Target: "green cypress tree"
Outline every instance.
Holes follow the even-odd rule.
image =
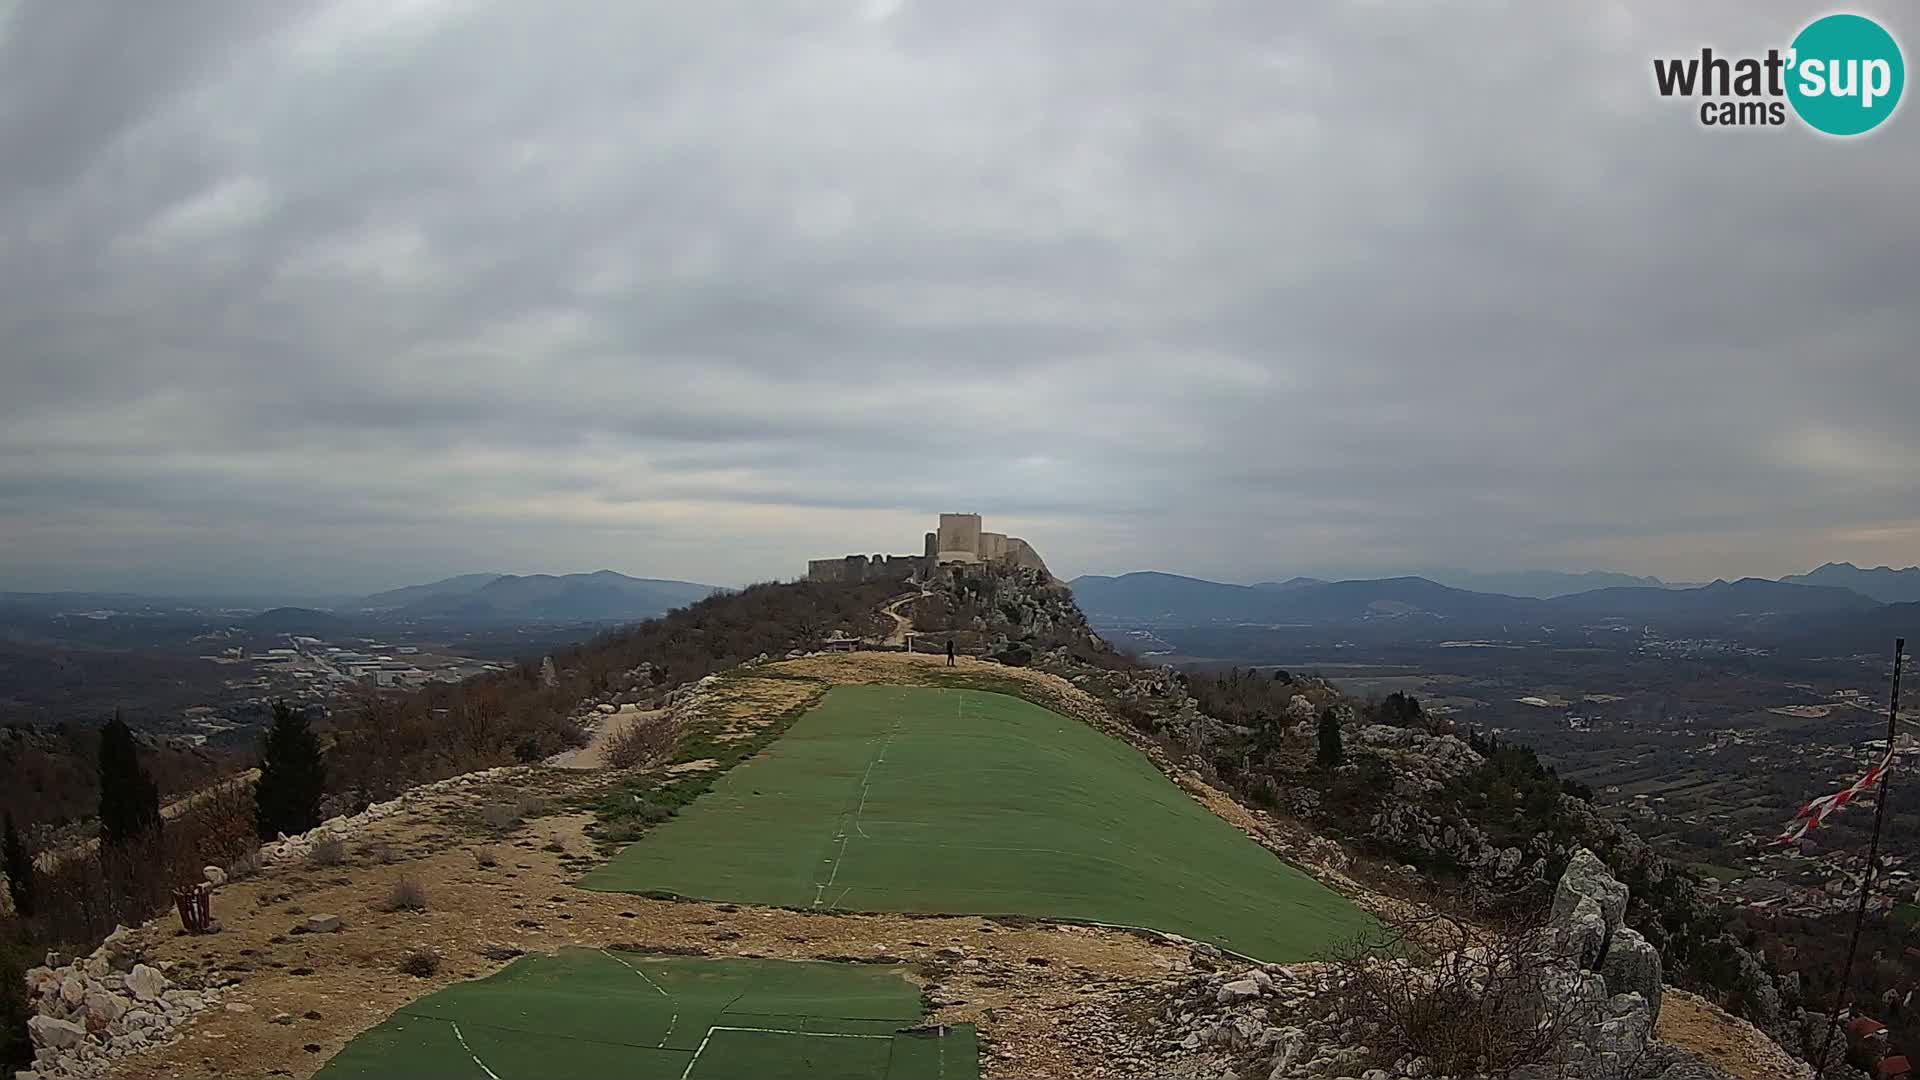
[[[271,839],[280,833],[297,834],[312,829],[321,822],[321,802],[325,788],[325,764],[318,740],[309,725],[304,711],[276,702],[273,708],[274,723],[267,736],[260,777],[255,787],[257,831],[261,839]]]
[[[1343,758],[1343,753],[1340,716],[1335,707],[1329,706],[1323,713],[1319,721],[1317,730],[1318,740],[1317,762],[1323,768],[1333,768],[1340,764]]]
[[[102,728],[99,747],[100,828],[103,844],[122,844],[161,826],[158,787],[139,760],[137,744],[131,731],[116,710],[115,718]]]
[[[26,1070],[32,1066],[34,1050],[27,1022],[36,1012],[28,1003],[25,991],[25,971],[28,963],[20,954],[20,948],[15,941],[0,942],[0,1074],[10,1075],[16,1070]]]
[[[4,814],[4,837],[0,840],[3,850],[0,854],[8,881],[8,887],[15,912],[22,917],[31,917],[35,912],[35,867],[30,853],[20,837],[11,812]]]

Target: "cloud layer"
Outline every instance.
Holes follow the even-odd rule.
[[[1692,579],[1800,570],[1827,559],[1908,564],[1918,550],[1920,125],[1910,104],[1873,136],[1841,143],[1796,128],[1715,130],[1652,90],[1652,56],[1782,47],[1805,18],[1790,4],[1327,4],[715,0],[704,4],[184,3],[140,10],[24,0],[0,11],[0,587],[367,589],[466,570],[616,570],[724,582],[793,575],[808,555],[915,547],[932,512],[973,508],[1035,543],[1063,573],[1165,568],[1238,579],[1429,566],[1615,568]],[[1917,49],[1920,17],[1885,4],[1867,9]]]

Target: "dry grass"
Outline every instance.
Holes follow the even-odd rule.
[[[394,883],[381,908],[388,912],[424,912],[428,906],[426,891],[419,881],[411,877],[403,876]]]
[[[315,843],[306,858],[307,865],[314,867],[329,867],[338,866],[346,860],[347,852],[345,841],[338,837],[328,836]]]
[[[439,972],[441,965],[441,959],[437,953],[427,949],[415,949],[405,953],[398,966],[400,972],[422,978],[431,978]]]

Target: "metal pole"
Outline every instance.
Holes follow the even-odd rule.
[[[1818,1063],[1816,1077],[1824,1077],[1828,1062],[1834,1034],[1838,1026],[1841,1011],[1850,995],[1851,976],[1877,864],[1877,852],[1887,805],[1889,780],[1893,770],[1890,755],[1887,768],[1882,771],[1877,791],[1874,825],[1849,944],[1836,989],[1834,1006]],[[1900,637],[1896,642],[1888,719],[1888,754],[1892,754],[1897,733],[1901,668],[1905,642]]]

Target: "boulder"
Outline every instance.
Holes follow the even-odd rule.
[[[169,985],[169,981],[159,970],[144,964],[137,964],[125,978],[125,985],[135,998],[141,1001],[155,1001]]]
[[[304,933],[327,933],[339,931],[342,926],[341,918],[334,914],[316,914],[308,917],[303,925]]]
[[[78,1045],[86,1039],[86,1029],[79,1024],[44,1016],[30,1017],[27,1023],[33,1041],[37,1046],[54,1049],[64,1049]]]
[[[1251,978],[1229,981],[1222,985],[1217,992],[1216,999],[1220,1004],[1225,1004],[1259,998],[1261,994],[1261,986]]]
[[[226,884],[227,876],[224,870],[217,866],[210,865],[203,867],[203,878],[211,886],[216,888]]]
[[[1662,990],[1662,965],[1659,950],[1637,932],[1627,927],[1622,927],[1613,934],[1602,960],[1599,969],[1610,991],[1616,994],[1632,993],[1640,995],[1646,1003],[1651,1017],[1656,1022],[1659,1016]]]
[[[1600,905],[1591,896],[1579,895],[1564,918],[1555,912],[1554,927],[1562,956],[1566,962],[1584,970],[1593,970],[1605,955],[1608,941],[1608,928]]]
[[[93,991],[86,996],[85,1005],[87,1015],[99,1024],[110,1024],[124,1016],[128,1007],[126,1000],[119,996],[103,991]]]
[[[1279,1036],[1273,1041],[1273,1064],[1268,1080],[1282,1080],[1294,1074],[1290,1071],[1297,1064],[1303,1063],[1307,1043],[1305,1031],[1298,1027],[1281,1028]]]
[[[61,983],[60,1000],[70,1007],[78,1007],[84,1002],[87,991],[86,982],[82,976],[75,974],[70,974]]]
[[[1602,861],[1588,849],[1582,847],[1574,853],[1556,888],[1551,909],[1551,919],[1557,923],[1573,915],[1581,897],[1590,898],[1595,902],[1603,918],[1606,938],[1622,925],[1627,905],[1628,888],[1611,875]]]

